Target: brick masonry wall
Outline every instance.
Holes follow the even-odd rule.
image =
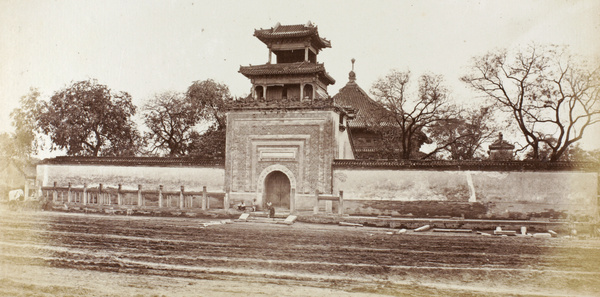
[[[280,111],[275,110],[265,111],[245,111],[228,112],[228,122],[226,158],[226,185],[230,185],[232,196],[248,199],[255,197],[261,204],[262,186],[264,182],[262,174],[275,166],[284,167],[286,172],[296,184],[292,186],[297,195],[314,193],[316,187],[322,192],[331,192],[331,178],[332,164],[337,152],[336,131],[338,129],[337,112],[325,110]]]
[[[397,169],[335,169],[333,174],[334,178],[334,192],[344,190],[344,213],[372,215],[390,215],[424,217],[431,216],[464,216],[468,218],[524,219],[539,218],[573,218],[586,220],[598,216],[598,173],[578,171],[471,171],[449,170],[445,171]]]

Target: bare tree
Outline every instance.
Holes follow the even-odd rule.
[[[505,50],[488,54],[484,56],[475,58],[471,73],[461,79],[475,89],[494,99],[505,111],[510,113],[527,143],[524,148],[531,148],[531,158],[539,160],[548,159],[556,162],[568,149],[573,144],[582,138],[587,127],[600,122],[599,96],[600,92],[600,67],[596,66],[589,70],[576,63],[565,47],[532,45],[510,56]]]
[[[383,136],[387,143],[396,146],[401,159],[407,159],[414,158],[419,148],[427,139],[425,132],[430,126],[437,122],[447,120],[453,117],[453,109],[448,99],[448,91],[442,83],[443,79],[440,75],[426,74],[420,76],[418,93],[412,97],[408,90],[410,77],[410,72],[402,72],[393,69],[389,74],[375,82],[371,90],[377,100],[386,112],[372,111],[373,118],[371,126]]]
[[[493,107],[489,106],[473,110],[462,110],[456,118],[434,123],[429,130],[430,138],[439,145],[427,155],[430,156],[440,153],[452,160],[466,160],[483,159],[485,155],[484,143],[493,139],[498,131],[493,119],[494,111]]]

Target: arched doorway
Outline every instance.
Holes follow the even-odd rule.
[[[287,175],[280,171],[274,171],[269,173],[265,179],[265,194],[264,205],[266,206],[267,202],[271,202],[275,208],[279,208],[290,209],[290,196],[291,188],[290,181]]]

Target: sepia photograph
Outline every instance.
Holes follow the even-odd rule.
[[[600,0],[436,0],[366,1],[308,0],[302,1],[124,0],[0,0],[0,296],[583,296],[600,296]]]

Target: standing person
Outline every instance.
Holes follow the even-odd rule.
[[[274,218],[275,213],[275,209],[272,204],[271,202],[267,202],[268,218]]]

